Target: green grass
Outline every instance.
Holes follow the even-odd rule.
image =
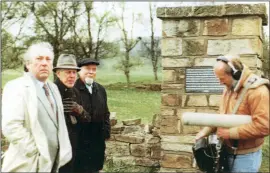
[[[98,65],[97,74],[97,80],[100,84],[105,85],[116,83],[126,83],[126,78],[123,72],[115,69],[114,68],[113,66],[117,63],[117,59],[107,59],[101,61],[101,65],[99,67]],[[138,82],[142,83],[155,83],[154,78],[154,76],[151,65],[149,64],[149,60],[147,60],[143,59],[144,63],[144,65],[135,68],[130,70],[130,81],[138,83]],[[161,77],[162,79],[161,72],[161,68],[159,68],[158,73],[158,77],[159,81],[157,82],[161,82]]]
[[[263,151],[262,164],[260,169],[260,173],[261,172],[269,173],[270,171],[269,159],[270,160],[269,146],[270,148],[269,143],[269,136],[265,138],[265,142],[263,146]]]
[[[143,123],[150,123],[152,122],[152,118],[154,114],[159,112],[161,103],[160,96],[160,92],[148,91],[140,91],[133,89],[111,90],[107,89],[108,101],[108,105],[111,112],[116,112],[117,119],[120,120],[139,118],[141,118]]]

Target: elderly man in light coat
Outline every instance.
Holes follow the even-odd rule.
[[[25,73],[24,76],[9,82],[4,86],[2,101],[2,130],[3,134],[10,143],[9,147],[4,156],[2,167],[2,172],[58,172],[59,168],[67,163],[72,158],[72,152],[70,142],[64,117],[62,101],[58,90],[55,84],[47,80],[52,70],[52,65],[54,57],[52,46],[49,43],[44,42],[40,43],[34,44],[27,49],[24,59],[26,66],[29,72]]]

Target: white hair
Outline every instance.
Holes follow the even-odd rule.
[[[41,43],[37,43],[30,46],[27,50],[24,55],[24,61],[26,62],[30,61],[34,58],[40,56],[47,56],[51,58],[52,60],[54,59],[54,55],[53,48],[51,44],[47,42],[39,42]]]

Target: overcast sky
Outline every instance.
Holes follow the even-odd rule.
[[[134,24],[133,35],[135,38],[140,36],[141,37],[150,36],[150,30],[149,9],[148,2],[126,2],[126,22],[127,30],[131,30],[131,21],[132,11],[136,14],[142,14],[139,21]],[[180,6],[203,5],[211,5],[214,3],[211,1],[206,1],[202,2],[155,2],[156,6],[159,7],[170,7]],[[268,26],[264,26],[264,29],[269,36],[269,2],[264,1],[246,2],[238,1],[216,2],[215,0],[215,5],[226,4],[224,3],[236,4],[240,4],[246,3],[244,4],[264,3],[266,4],[268,17]],[[105,3],[101,2],[95,2],[94,5],[95,11],[99,12],[100,13],[104,12],[104,9],[110,9],[112,5],[115,2],[109,2]],[[121,33],[119,29],[116,25],[115,27],[108,30],[108,34],[106,38],[110,40],[118,39],[121,37]],[[155,17],[154,21],[155,29],[155,35],[157,36],[161,36],[162,32],[162,21],[159,19]],[[27,34],[31,34],[31,31],[26,27],[33,25],[33,20],[30,18],[27,22],[25,26],[24,30]],[[18,31],[19,27],[15,25],[8,30],[14,35],[19,32]],[[119,8],[115,7],[113,11],[115,13],[119,15],[120,15],[121,10]],[[95,33],[92,34],[95,35]]]

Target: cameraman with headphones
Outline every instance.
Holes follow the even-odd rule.
[[[228,155],[228,172],[258,172],[260,168],[262,160],[262,146],[264,142],[264,137],[269,135],[269,80],[260,77],[252,73],[240,60],[239,56],[233,55],[226,55],[217,57],[217,62],[214,67],[214,71],[221,84],[225,85],[220,106],[220,114],[227,114],[250,115],[252,118],[252,123],[230,128],[212,127],[204,127],[195,137],[196,141],[216,131],[217,136],[222,140]]]

